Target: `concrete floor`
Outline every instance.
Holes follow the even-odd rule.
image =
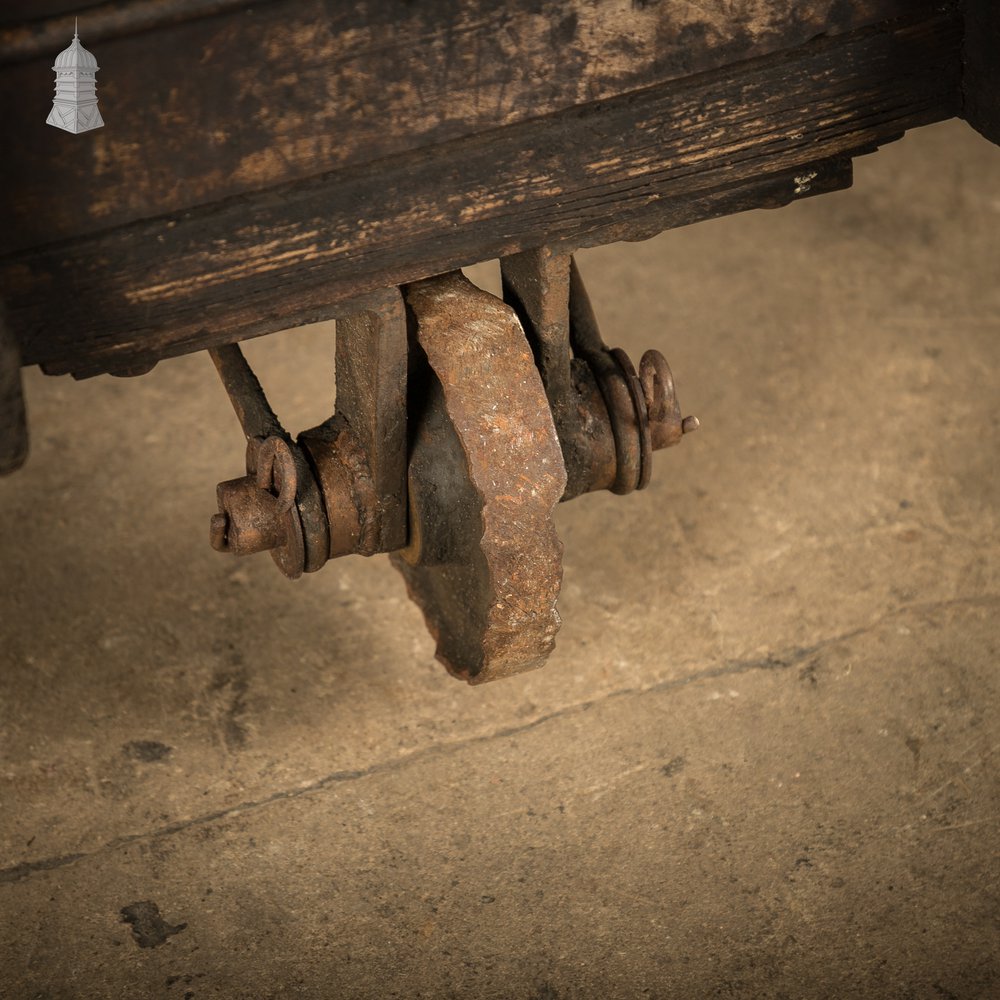
[[[601,997],[1000,997],[1000,750],[997,576],[1000,152],[958,122],[924,130],[857,163],[854,190],[676,231],[647,243],[584,252],[580,261],[608,339],[633,353],[658,345],[672,362],[685,411],[699,414],[704,429],[659,460],[651,489],[626,498],[595,494],[559,508],[566,555],[558,648],[543,671],[475,689],[451,680],[433,660],[433,645],[388,560],[352,557],[291,584],[264,557],[238,562],[210,551],[206,533],[217,480],[241,474],[242,437],[206,356],[167,361],[144,379],[77,382],[26,373],[34,451],[24,472],[0,483],[0,779],[0,996],[15,998],[505,997],[540,1000]],[[316,327],[250,344],[249,352],[289,427],[311,426],[331,410],[332,332]]]

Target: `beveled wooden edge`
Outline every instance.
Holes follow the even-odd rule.
[[[952,117],[961,111],[961,21],[949,14],[816,41],[793,53],[762,59],[424,150],[413,155],[237,198],[172,218],[154,219],[0,259],[0,294],[7,298],[26,364],[39,363],[49,373],[95,374],[356,312],[366,293],[546,243],[562,249],[650,236],[663,229],[754,207],[769,207],[850,183],[848,160],[913,127]]]
[[[1000,4],[995,0],[965,0],[965,37],[963,49],[963,117],[981,134],[992,142],[1000,144]]]

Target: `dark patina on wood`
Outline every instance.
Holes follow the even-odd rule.
[[[467,137],[806,44],[819,35],[833,37],[897,16],[931,16],[940,5],[927,0],[702,0],[698,4],[624,0],[391,0],[346,3],[329,0],[278,0],[257,4],[209,0],[118,0],[95,5],[77,4],[82,39],[99,57],[98,92],[107,127],[71,144],[44,123],[45,98],[51,95],[51,60],[72,38],[75,11],[45,19],[45,1],[30,6],[36,21],[0,27],[0,93],[17,97],[4,102],[5,134],[17,140],[0,165],[2,188],[18,197],[0,202],[0,254],[186,209]],[[59,12],[68,6],[55,0],[47,6]]]
[[[963,117],[984,136],[995,143],[1000,143],[1000,4],[995,0],[965,0],[964,8],[965,22],[965,42],[963,52],[964,76],[963,81]]]
[[[354,295],[547,243],[565,249],[648,235],[714,215],[786,202],[849,183],[849,159],[914,127],[954,116],[961,110],[961,20],[952,10],[930,16],[918,15],[816,40],[789,52],[745,62],[420,149],[238,198],[8,255],[0,260],[0,293],[7,298],[26,363],[40,363],[48,371],[93,374],[357,310]]]
[[[28,438],[25,407],[22,388],[19,349],[6,322],[2,306],[0,306],[0,475],[5,475],[15,471],[24,464],[28,453]]]

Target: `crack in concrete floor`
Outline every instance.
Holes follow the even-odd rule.
[[[684,405],[704,419],[700,434],[659,462],[650,489],[628,498],[589,496],[556,512],[566,550],[560,643],[547,669],[485,689],[453,684],[432,662],[432,644],[390,569],[358,559],[289,586],[267,564],[223,562],[203,541],[215,481],[236,471],[243,443],[206,358],[167,361],[141,380],[71,383],[26,373],[35,451],[22,473],[0,483],[0,621],[1,864],[0,989],[14,996],[159,998],[171,990],[235,997],[461,996],[574,1000],[620,996],[988,997],[1000,992],[997,916],[997,539],[996,384],[1000,291],[995,274],[1000,158],[958,122],[921,132],[858,162],[853,191],[666,234],[650,243],[582,252],[581,263],[606,334],[635,356],[655,345],[669,357]],[[329,327],[252,341],[246,348],[290,426],[313,426],[327,416],[331,377]],[[141,949],[120,918],[140,906],[182,931]],[[169,543],[149,545],[138,509],[147,523],[170,525]]]
[[[894,609],[870,623],[824,639],[808,647],[798,647],[776,655],[729,662],[643,687],[612,690],[597,698],[569,705],[519,725],[503,727],[493,732],[424,747],[395,759],[379,761],[361,769],[338,771],[296,787],[279,790],[263,798],[208,812],[155,829],[120,836],[93,850],[20,863],[0,870],[0,884],[15,882],[39,872],[56,869],[145,840],[171,836],[191,828],[266,807],[282,801],[316,794],[334,785],[416,765],[429,758],[459,752],[473,746],[525,733],[554,720],[585,712],[606,701],[684,687],[704,681],[761,670],[776,671],[788,670],[826,648],[877,631],[889,621],[910,614],[924,614],[955,607],[985,607],[1000,606],[1000,594],[918,603]]]

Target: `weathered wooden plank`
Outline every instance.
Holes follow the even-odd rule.
[[[843,167],[828,165],[897,136],[907,128],[951,117],[959,111],[961,24],[949,15],[814,42],[793,54],[764,59],[418,152],[170,218],[141,222],[95,237],[40,248],[0,260],[0,291],[10,306],[26,363],[40,363],[47,371],[92,373],[334,316],[351,296],[541,244],[571,247],[639,236],[715,214],[784,201],[843,183]]]
[[[965,21],[966,29],[963,61],[965,68],[963,83],[963,117],[985,137],[996,143],[1000,143],[1000,4],[995,0],[965,0]]]
[[[108,0],[104,3],[88,4],[79,0],[4,0],[0,13],[0,63],[16,62],[56,52],[64,45],[67,31],[72,33],[81,17],[88,39],[98,41],[159,28],[168,24],[248,7],[246,0]]]
[[[417,4],[404,0],[334,3],[327,0],[277,0],[229,11],[224,0],[120,0],[82,9],[81,37],[99,59],[98,92],[106,128],[74,137],[45,125],[46,103],[52,92],[51,58],[69,41],[69,13],[55,27],[44,20],[0,30],[0,93],[5,94],[4,134],[16,138],[0,163],[0,185],[13,196],[0,202],[0,254],[177,211],[512,124],[803,44],[819,34],[836,35],[895,16],[911,17],[939,9],[940,0],[643,0],[439,0]]]
[[[13,25],[31,20],[36,21],[41,18],[57,19],[58,15],[64,14],[81,6],[80,0],[5,0],[0,9],[0,26]],[[8,48],[10,36],[4,34],[0,36],[6,44],[0,48]]]
[[[23,465],[28,453],[28,438],[25,408],[21,382],[20,359],[17,344],[7,325],[4,312],[0,306],[0,476],[14,472]]]

